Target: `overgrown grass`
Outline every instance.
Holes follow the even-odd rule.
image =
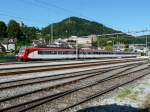
[[[0,56],[16,56],[16,53],[0,53]]]
[[[148,110],[148,112],[150,112],[150,92],[145,98],[145,100],[143,104],[144,108],[147,108]]]
[[[119,99],[123,99],[127,96],[131,94],[131,90],[129,89],[125,89],[119,93],[118,96]]]

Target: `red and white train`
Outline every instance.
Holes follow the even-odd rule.
[[[141,54],[135,53],[131,53],[117,52],[113,52],[103,51],[91,49],[82,49],[78,50],[74,49],[60,48],[21,48],[18,54],[18,60],[22,61],[35,60],[44,60],[61,59],[74,59],[79,58],[79,59],[96,58],[125,58],[136,57],[140,55]]]

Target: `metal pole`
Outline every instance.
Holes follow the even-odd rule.
[[[119,44],[118,37],[118,33],[117,36],[117,44]]]
[[[100,39],[99,38],[101,37],[97,37],[97,48],[99,48],[99,41]]]
[[[145,36],[146,41],[145,39],[146,44],[145,42],[146,46],[146,57],[148,53],[147,52],[147,33]],[[145,31],[147,32],[147,30],[148,32],[147,27]]]
[[[146,57],[147,55],[147,34],[146,36]]]
[[[53,22],[51,25],[51,44],[53,41]]]
[[[113,54],[114,52],[114,47],[115,37],[113,40],[113,46],[112,44],[113,50]]]
[[[78,59],[78,42],[76,37],[76,59]]]

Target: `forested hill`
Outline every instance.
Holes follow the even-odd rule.
[[[95,22],[84,19],[76,17],[71,17],[66,19],[65,19],[60,22],[56,23],[53,24],[54,36],[64,37],[65,38],[72,35],[81,36],[83,36],[93,34],[105,34],[118,32],[120,32],[113,29],[109,28],[104,25],[97,22]],[[48,25],[48,26],[42,29],[42,33],[46,34],[50,34],[51,25]]]

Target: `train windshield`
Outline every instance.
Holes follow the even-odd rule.
[[[25,49],[21,48],[20,47],[19,53],[23,53],[21,54],[25,53]]]

